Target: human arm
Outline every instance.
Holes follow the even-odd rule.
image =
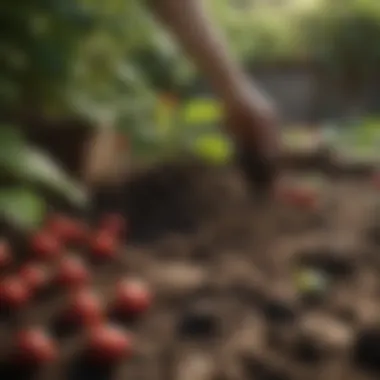
[[[251,168],[253,172],[266,171],[269,177],[275,166],[271,164],[279,154],[279,143],[277,134],[276,115],[273,107],[267,99],[245,74],[240,65],[230,52],[225,39],[212,22],[205,8],[202,0],[149,0],[150,5],[156,15],[172,33],[206,77],[221,100],[225,111],[226,125],[227,132],[236,143],[238,152],[243,151],[244,160],[252,162],[247,165],[258,167],[256,171]]]

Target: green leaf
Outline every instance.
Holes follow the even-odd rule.
[[[201,99],[194,99],[187,103],[184,107],[182,116],[185,123],[194,125],[206,123],[215,123],[221,120],[221,108],[219,102],[213,99]]]
[[[0,214],[9,222],[23,229],[32,229],[38,227],[42,222],[46,210],[46,206],[43,200],[35,193],[29,190],[18,187],[14,188],[9,188],[0,190]]]
[[[88,198],[86,192],[66,174],[50,156],[34,148],[30,147],[27,150],[27,159],[24,168],[24,177],[33,183],[43,186],[61,196],[77,206],[82,207],[87,206]]]
[[[1,154],[8,153],[13,153],[22,146],[24,146],[25,142],[22,134],[18,128],[13,126],[7,125],[0,125],[0,143],[2,146],[0,152]]]
[[[195,141],[194,148],[196,154],[209,161],[217,163],[221,163],[226,161],[229,157],[231,153],[231,148],[227,140],[221,136],[216,134],[211,134],[207,135],[198,137]]]
[[[25,150],[26,144],[23,138],[23,136],[19,129],[13,126],[8,126],[2,125],[0,128],[0,176],[5,176],[17,177],[20,171],[23,166],[25,159]]]

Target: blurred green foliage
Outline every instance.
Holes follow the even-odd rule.
[[[93,125],[110,120],[127,131],[138,151],[150,151],[153,143],[157,144],[153,131],[153,109],[156,101],[152,87],[163,88],[166,83],[174,83],[177,72],[173,69],[180,56],[165,34],[158,32],[150,16],[138,0],[119,1],[67,0],[43,0],[14,2],[6,0],[0,4],[0,63],[0,110],[3,122],[0,129],[0,178],[3,189],[0,200],[0,212],[26,227],[38,224],[43,214],[44,202],[39,195],[43,189],[47,188],[75,204],[85,204],[86,197],[79,185],[65,173],[53,159],[28,144],[17,125],[10,124],[14,115],[31,114],[54,120],[72,115],[89,120]],[[160,70],[150,66],[152,58],[162,62]],[[161,84],[156,80],[162,77],[166,78]]]
[[[228,0],[211,0],[211,7],[220,25],[222,25],[229,39],[234,50],[241,60],[247,63],[267,61],[296,60],[304,57],[305,52],[305,48],[303,39],[299,29],[299,22],[302,18],[304,10],[303,3],[298,1],[288,1],[289,5],[285,6],[272,6],[265,2],[245,1],[242,6],[232,6],[232,2]]]
[[[380,22],[380,2],[368,0],[348,0],[343,2],[322,0],[318,9],[304,14],[300,24],[304,33],[304,37],[309,44],[309,53],[312,59],[323,64],[327,69],[331,79],[340,81],[344,86],[348,95],[355,96],[370,82],[380,66]]]
[[[135,154],[142,156],[157,156],[180,149],[190,149],[213,160],[226,159],[230,151],[228,143],[216,130],[215,125],[220,118],[218,105],[209,100],[188,106],[168,105],[158,94],[169,93],[179,97],[186,87],[194,81],[196,74],[184,56],[163,30],[158,27],[141,0],[22,0],[14,1],[2,0],[0,8],[0,114],[3,122],[0,129],[0,212],[28,225],[42,218],[44,205],[39,191],[45,186],[76,204],[85,204],[86,197],[82,189],[59,166],[52,158],[30,146],[25,140],[17,125],[12,124],[12,116],[22,114],[31,114],[57,119],[72,115],[87,120],[95,126],[104,121],[111,121],[129,136]],[[380,3],[372,0],[347,0],[343,1],[317,0],[290,0],[279,6],[270,6],[254,1],[211,0],[208,4],[217,21],[225,31],[233,49],[240,59],[248,65],[257,62],[289,60],[305,60],[321,62],[336,77],[349,79],[353,93],[380,65]]]

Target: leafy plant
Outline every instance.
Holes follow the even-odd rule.
[[[314,60],[323,64],[330,79],[343,85],[346,98],[354,106],[360,105],[363,90],[371,83],[373,76],[377,73],[380,62],[380,48],[377,42],[380,37],[380,7],[377,2],[362,0],[348,0],[343,3],[337,2],[321,1],[321,5],[316,9],[305,14],[300,24],[304,31],[303,36],[304,40],[308,45],[309,54]]]
[[[28,115],[37,116],[46,122],[70,115],[88,120],[94,124],[111,119],[135,140],[140,141],[139,148],[147,141],[147,131],[140,126],[151,124],[155,94],[132,58],[142,46],[148,46],[161,49],[163,45],[154,44],[154,26],[138,0],[125,1],[53,0],[20,1],[16,3],[6,0],[0,4],[0,19],[2,32],[0,38],[0,57],[3,64],[0,76],[0,110],[3,120],[8,120],[8,124],[0,124],[0,215],[25,227],[37,225],[46,206],[43,194],[48,191],[77,206],[85,206],[87,199],[84,191],[51,157],[33,147],[25,139],[15,120],[28,121]]]
[[[95,125],[109,120],[129,137],[135,155],[140,159],[158,159],[179,150],[189,149],[205,158],[218,162],[226,159],[230,153],[228,143],[216,128],[221,117],[218,103],[204,99],[185,105],[178,103],[170,109],[160,103],[160,94],[169,92],[178,98],[196,78],[192,67],[165,33],[158,28],[140,0],[20,0],[16,3],[10,0],[3,0],[0,5],[0,114],[4,123],[0,125],[0,213],[28,227],[39,222],[46,206],[42,195],[45,189],[76,205],[85,206],[86,198],[84,190],[66,174],[53,159],[29,144],[18,127],[20,123],[27,123],[29,115],[38,116],[44,121],[55,120],[68,116],[86,120]],[[308,8],[296,1],[285,7],[273,8],[248,1],[213,0],[206,3],[211,7],[217,21],[225,31],[234,51],[243,63],[309,59],[322,62],[327,69],[330,79],[346,81],[349,86],[347,93],[355,99],[361,88],[380,65],[380,7],[378,2],[371,0],[347,0],[343,3],[323,0]],[[160,123],[156,123],[156,115],[160,115]]]
[[[61,169],[57,163],[50,157],[36,149],[26,142],[18,129],[14,126],[0,125],[0,135],[2,147],[0,155],[0,215],[13,222],[22,228],[29,228],[38,226],[42,219],[47,206],[43,195],[47,192],[54,194],[68,203],[80,208],[86,206],[87,196],[83,189]]]

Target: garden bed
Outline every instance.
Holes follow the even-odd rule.
[[[369,179],[343,178],[331,183],[323,181],[317,186],[300,173],[288,179],[294,183],[314,188],[315,194],[305,202],[293,197],[262,205],[249,198],[238,173],[229,168],[206,167],[200,164],[172,164],[139,174],[127,187],[112,196],[113,202],[109,202],[109,194],[103,194],[102,211],[112,209],[123,212],[130,224],[126,246],[121,256],[108,260],[102,265],[87,263],[94,276],[94,288],[105,303],[111,298],[114,281],[126,275],[137,276],[148,283],[155,296],[150,309],[140,318],[122,322],[135,335],[134,354],[116,367],[113,374],[101,371],[99,366],[77,365],[85,329],[75,334],[61,336],[56,330],[56,319],[65,302],[65,292],[53,289],[25,309],[11,314],[12,318],[3,320],[0,325],[1,355],[4,360],[12,345],[13,333],[18,329],[33,325],[43,325],[53,336],[61,351],[60,359],[38,372],[36,379],[82,379],[88,376],[95,379],[176,380],[315,379],[348,380],[377,379],[379,362],[376,352],[380,352],[379,307],[380,271],[377,246],[378,232],[367,229],[374,226],[374,192]],[[24,374],[2,363],[2,378],[26,378]]]

